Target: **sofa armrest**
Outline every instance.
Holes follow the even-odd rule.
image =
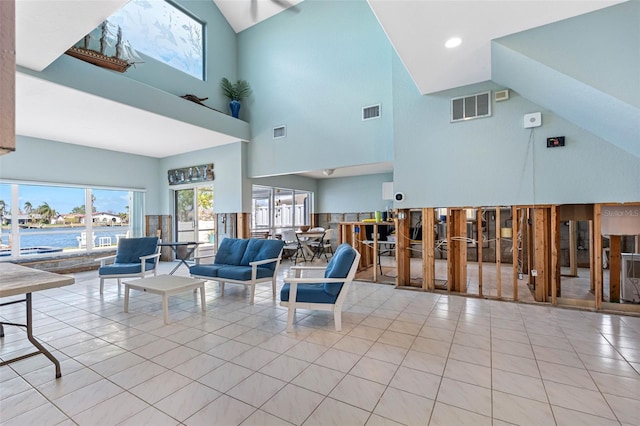
[[[295,278],[291,279],[285,279],[284,282],[290,284],[289,291],[289,303],[294,303],[289,306],[295,306],[297,295],[297,288],[298,284],[312,283],[314,284],[325,283],[341,283],[345,282],[346,278]]]
[[[278,258],[266,259],[258,261],[255,261],[249,262],[249,265],[253,267],[254,266],[256,266],[264,264],[272,263],[280,260],[279,256]]]
[[[94,259],[94,261],[99,261],[101,267],[106,265],[106,262],[109,260],[115,260],[116,256],[117,255],[112,255],[104,257]]]
[[[211,258],[215,258],[217,254],[213,253],[211,254],[207,254],[203,255],[193,256],[193,258],[195,262],[196,265],[199,265],[201,260],[204,259]]]

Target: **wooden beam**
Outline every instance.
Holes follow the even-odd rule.
[[[547,248],[545,242],[545,208],[534,208],[534,261],[536,290],[535,293],[535,300],[539,302],[543,302],[547,301],[546,274],[545,256],[545,252]]]
[[[578,277],[577,266],[577,223],[573,220],[569,220],[569,264],[570,270],[569,275],[573,277]]]
[[[594,266],[593,268],[595,276],[595,300],[596,310],[600,310],[602,307],[603,274],[602,267],[602,248],[601,225],[601,204],[594,204],[593,233],[593,258]]]
[[[560,265],[559,261],[560,239],[560,223],[556,206],[551,206],[551,222],[550,226],[551,230],[550,236],[551,260],[550,258],[551,266],[551,296],[553,305],[557,305],[557,298],[560,294],[561,287],[560,284]]]
[[[406,209],[403,209],[398,211],[398,216],[396,220],[397,224],[396,231],[396,243],[397,275],[396,286],[410,286],[410,210]]]
[[[620,301],[621,266],[621,236],[617,235],[610,235],[609,240],[610,240],[609,263],[609,301],[612,303],[619,303]]]
[[[15,40],[15,0],[0,0],[0,155],[13,151],[15,151],[15,137],[16,133],[15,124],[16,99],[15,90],[16,57]]]
[[[502,298],[501,266],[501,210],[500,206],[497,206],[495,216],[496,242],[495,254],[496,264],[496,271],[497,293],[497,298]]]
[[[518,210],[516,206],[512,206],[511,210],[512,224],[512,262],[513,284],[513,300],[518,300],[518,268],[519,254],[518,247],[519,233],[519,229]]]
[[[589,243],[590,251],[589,255],[590,271],[590,291],[595,294],[595,286],[596,278],[595,280],[594,255],[595,251],[594,246],[593,219],[588,222],[589,228]]]
[[[424,290],[435,291],[435,209],[431,208],[422,208],[422,254],[422,274],[423,278],[422,287]]]
[[[482,268],[483,264],[483,244],[482,221],[482,209],[478,208],[476,213],[478,228],[477,248],[478,258],[478,296],[483,298],[483,272]]]
[[[454,235],[453,230],[454,225],[452,209],[448,208],[447,211],[447,220],[446,227],[447,233],[446,237],[447,239],[447,281],[448,279],[447,288],[448,293],[449,292],[458,290],[455,288],[456,282],[455,271],[453,257],[454,247],[454,243],[452,237]]]
[[[237,215],[238,227],[237,231],[238,235],[238,238],[250,238],[251,236],[250,228],[251,220],[251,213],[238,213]]]
[[[467,292],[467,235],[466,209],[460,209],[458,212],[458,221],[457,225],[459,233],[458,250],[457,260],[458,268],[458,274],[459,290],[462,294]]]

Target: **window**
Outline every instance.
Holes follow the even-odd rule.
[[[311,223],[312,193],[307,191],[257,186],[253,186],[251,228],[252,231],[270,231],[273,235],[281,233],[283,229],[294,229],[302,225],[306,225]]]
[[[172,3],[165,1],[132,0],[108,19],[111,24],[121,27],[125,38],[131,45],[136,50],[188,74],[204,81],[204,24]]]
[[[118,239],[122,237],[142,235],[139,224],[134,231],[131,216],[138,224],[141,220],[143,205],[143,193],[124,189],[111,189],[11,183],[2,182],[0,186],[0,222],[2,230],[0,237],[0,258],[12,258],[37,255],[51,255],[87,251],[103,248],[115,249]],[[130,211],[133,206],[137,206],[134,215]]]

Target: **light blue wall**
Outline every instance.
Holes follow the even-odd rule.
[[[17,136],[16,152],[0,156],[0,179],[50,183],[136,189],[146,190],[145,199],[147,214],[157,214],[162,211],[160,193],[157,176],[159,160],[154,158],[111,151],[21,136]]]
[[[640,2],[636,0],[626,2],[590,13],[501,38],[497,42],[574,78],[596,89],[611,95],[631,105],[640,106]]]
[[[238,62],[239,76],[249,81],[253,89],[253,95],[244,103],[251,126],[252,138],[249,155],[249,172],[251,177],[257,177],[378,162],[392,161],[393,114],[392,103],[391,68],[392,47],[366,1],[306,0],[296,6],[298,13],[286,11],[238,34]],[[362,107],[381,103],[382,119],[362,121]],[[287,125],[287,138],[272,140],[272,128],[280,125]]]
[[[501,88],[492,83],[485,83],[425,96],[420,95],[398,59],[394,64],[394,102],[395,132],[394,189],[405,193],[406,200],[401,207],[439,207],[547,203],[562,204],[566,203],[619,202],[640,200],[640,161],[622,150],[566,121],[512,92],[509,100],[493,104],[493,117],[449,123],[450,98]],[[542,111],[543,127],[534,128],[531,145],[529,141],[531,131],[523,128],[523,114]],[[546,149],[546,137],[566,136],[565,148]]]
[[[382,200],[382,182],[392,182],[394,178],[393,174],[388,173],[380,174],[351,177],[323,179],[318,181],[317,208],[316,213],[338,213],[342,212],[347,213],[368,212],[377,210],[382,211],[391,206],[390,202]]]
[[[188,153],[165,158],[160,160],[156,175],[161,183],[161,205],[163,209],[163,214],[173,214],[173,190],[185,187],[180,185],[168,186],[167,170],[209,163],[214,163],[214,210],[218,213],[234,213],[246,211],[243,207],[243,192],[248,194],[250,206],[251,189],[243,175],[243,142],[236,143]]]

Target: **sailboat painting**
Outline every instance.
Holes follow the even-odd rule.
[[[71,56],[92,64],[112,70],[123,73],[132,65],[142,62],[137,53],[123,37],[121,28],[113,25],[107,19],[93,31],[87,35],[74,46],[68,49],[65,53]]]

